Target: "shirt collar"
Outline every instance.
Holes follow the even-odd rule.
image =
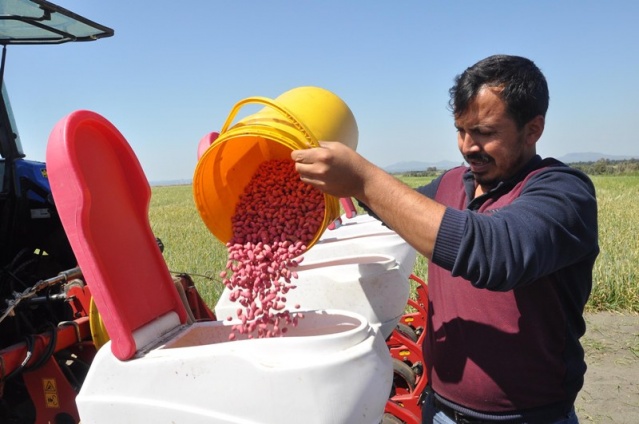
[[[478,199],[483,198],[489,198],[495,193],[514,186],[525,178],[530,172],[539,167],[542,160],[539,155],[534,155],[519,172],[510,178],[499,182],[498,184],[486,193],[478,197]],[[474,200],[475,186],[475,179],[469,167],[463,176],[464,187],[466,192],[467,197],[470,201]]]

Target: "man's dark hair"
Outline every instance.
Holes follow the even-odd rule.
[[[499,55],[494,55],[480,61],[468,68],[461,74],[456,77],[454,86],[449,90],[450,98],[449,105],[455,117],[461,116],[467,109],[470,103],[483,87],[502,87],[501,96],[506,105],[507,110],[519,129],[536,116],[541,115],[545,117],[549,102],[549,94],[546,79],[538,67],[530,60],[519,56]]]

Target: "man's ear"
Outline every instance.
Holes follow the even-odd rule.
[[[526,144],[530,145],[534,145],[540,138],[543,133],[545,126],[545,116],[539,115],[529,121],[525,126],[525,138]]]

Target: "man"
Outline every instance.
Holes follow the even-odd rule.
[[[479,62],[457,77],[450,91],[450,104],[458,134],[458,146],[469,167],[454,168],[424,187],[413,190],[341,143],[322,142],[320,147],[291,152],[301,179],[325,192],[340,197],[354,197],[428,259],[429,304],[428,333],[423,347],[430,386],[424,409],[423,423],[439,422],[578,423],[573,406],[587,367],[579,340],[586,330],[582,314],[592,286],[592,268],[599,251],[597,233],[597,207],[594,187],[587,176],[553,159],[541,159],[536,153],[536,144],[543,132],[549,96],[545,77],[533,62],[523,57],[494,55]]]

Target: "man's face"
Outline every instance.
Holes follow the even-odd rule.
[[[470,104],[466,112],[455,119],[455,125],[458,131],[458,147],[468,164],[479,186],[480,192],[485,192],[496,185],[501,181],[510,177],[520,170],[535,153],[535,144],[543,129],[544,119],[540,116],[532,120],[519,131],[514,120],[508,115],[505,104],[502,100],[500,95],[501,89],[497,87],[484,87]]]

